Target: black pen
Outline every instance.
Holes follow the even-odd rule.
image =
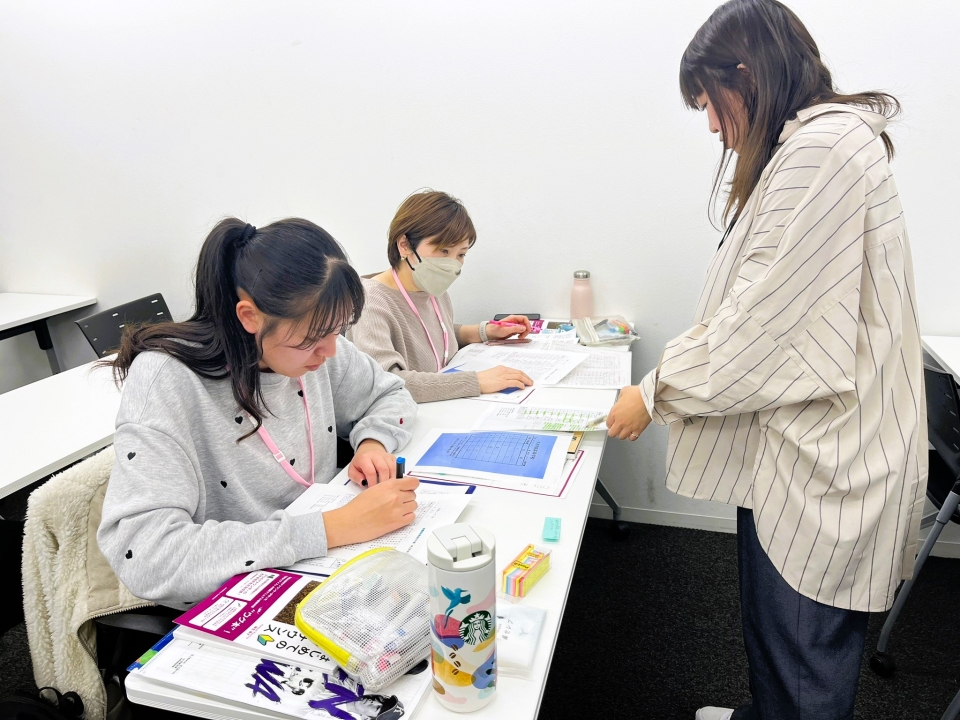
[[[396,457],[396,478],[399,479],[403,478],[405,473],[405,458],[401,457]]]

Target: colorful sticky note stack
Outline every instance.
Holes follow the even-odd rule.
[[[501,590],[504,595],[521,598],[526,595],[549,569],[550,563],[550,550],[538,550],[534,545],[530,544],[503,570]]]

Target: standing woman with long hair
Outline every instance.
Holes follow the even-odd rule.
[[[414,521],[416,478],[395,479],[395,451],[409,441],[417,407],[399,379],[384,371],[340,334],[362,314],[364,298],[360,279],[336,241],[319,226],[302,219],[281,220],[259,229],[236,219],[225,219],[216,226],[203,243],[196,271],[196,307],[193,317],[183,322],[145,326],[125,334],[113,366],[124,387],[115,436],[116,461],[107,489],[98,536],[99,547],[121,581],[138,597],[182,609],[202,599],[233,575],[325,555],[330,548],[375,538]],[[348,476],[367,489],[340,509],[292,516],[284,509],[314,482],[327,483],[336,473],[336,435],[348,435],[356,452]]]
[[[687,106],[706,112],[711,132],[719,133],[725,151],[715,181],[715,195],[725,177],[732,152],[737,155],[724,211],[726,233],[710,266],[692,328],[666,345],[657,367],[636,387],[625,388],[608,418],[610,435],[634,441],[651,421],[670,426],[666,483],[677,494],[737,505],[741,608],[752,700],[740,709],[701,708],[697,719],[830,720],[852,718],[868,614],[889,609],[900,581],[912,575],[927,474],[927,440],[921,352],[911,256],[902,209],[889,165],[894,146],[883,128],[900,107],[894,97],[878,92],[839,94],[811,36],[795,14],[776,0],[732,0],[719,7],[695,35],[682,57],[679,86]]]

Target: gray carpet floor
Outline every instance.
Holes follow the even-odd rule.
[[[608,537],[606,521],[590,519],[588,523],[539,716],[541,720],[575,718],[693,720],[697,708],[706,705],[736,707],[748,699],[747,668],[741,635],[735,535],[633,524],[630,539],[622,543]],[[855,720],[939,720],[960,685],[960,560],[932,558],[926,564],[897,623],[888,651],[897,659],[898,671],[891,679],[881,679],[868,668],[886,614],[872,615],[858,693]]]
[[[541,720],[575,718],[692,720],[697,707],[709,704],[733,707],[748,698],[745,657],[740,633],[735,536],[724,534],[634,524],[629,540],[618,542],[607,536],[608,522],[591,519],[588,524],[540,712]],[[932,558],[923,570],[893,636],[890,649],[899,667],[895,677],[883,680],[866,668],[885,616],[876,614],[871,621],[857,703],[856,720],[939,720],[960,684],[960,561]],[[4,693],[33,683],[24,627],[19,625],[0,637],[0,688]]]

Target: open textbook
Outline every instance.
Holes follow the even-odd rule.
[[[228,648],[177,638],[172,632],[158,643],[130,668],[132,674],[178,689],[185,689],[222,700],[237,707],[256,707],[269,715],[316,719],[360,720],[370,718],[393,720],[414,715],[430,689],[432,676],[425,662],[419,674],[406,675],[374,694],[365,692],[363,686],[345,674],[333,661],[316,658],[300,660],[278,660],[253,654],[235,652]]]
[[[472,498],[471,494],[447,493],[422,493],[417,496],[418,506],[414,523],[370,541],[330,549],[326,557],[301,560],[289,567],[292,571],[330,576],[343,563],[361,553],[374,548],[390,547],[410,554],[425,564],[427,560],[426,549],[427,539],[434,528],[455,523]],[[332,510],[343,506],[363,491],[354,483],[339,484],[335,481],[328,484],[313,484],[286,509],[291,515],[300,515],[312,512]]]

